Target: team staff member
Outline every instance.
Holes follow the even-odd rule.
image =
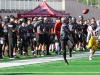
[[[57,40],[59,44],[59,48],[58,48],[59,50],[56,50],[57,53],[60,54],[61,52],[59,48],[62,48],[60,47],[61,45],[60,45],[60,40],[59,39],[60,38],[60,30],[61,30],[61,26],[62,26],[62,24],[60,18],[57,19],[55,25],[54,25],[54,33],[55,33],[55,37],[57,37]],[[58,46],[57,47],[58,47]]]
[[[14,58],[13,54],[13,50],[15,46],[15,41],[14,36],[15,38],[16,27],[14,21],[15,18],[12,14],[10,17],[10,22],[8,26],[8,34],[9,46],[9,58],[12,59]]]
[[[66,18],[63,17],[61,20],[62,24],[60,33],[61,45],[61,49],[63,52],[63,57],[66,64],[67,66],[68,64],[68,62],[66,58],[66,46],[67,44],[69,51],[71,57],[71,53],[74,45],[73,44],[70,39],[71,37],[70,38],[70,33],[71,33],[67,25],[66,24],[66,20],[67,22]]]

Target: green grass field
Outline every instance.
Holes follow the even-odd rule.
[[[18,54],[17,53],[18,58],[19,56],[20,58],[10,60],[6,55],[4,58],[4,60],[0,60],[0,62],[6,62],[10,61],[19,60],[30,59],[39,58],[41,57],[32,57],[32,53],[30,51],[32,50],[29,50],[29,54],[28,52],[29,56],[25,58],[26,57],[21,56]],[[54,52],[49,52],[52,54],[50,55],[46,55],[42,57],[51,57],[59,55]],[[72,54],[80,54],[85,52],[89,52],[89,50],[85,50],[87,51],[80,51],[72,52]],[[66,52],[67,54],[68,56],[68,52]],[[29,47],[29,49],[30,49],[30,48]]]
[[[43,63],[35,64],[27,65],[23,66],[15,67],[4,68],[0,69],[0,75],[100,75],[100,56],[94,56],[92,61],[89,61],[87,56],[87,58],[70,59],[67,61],[69,61],[69,65],[65,65],[64,61],[58,61]]]

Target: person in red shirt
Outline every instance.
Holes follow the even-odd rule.
[[[62,24],[60,18],[57,18],[56,22],[54,26],[55,39],[56,44],[55,42],[56,48],[56,52],[57,54],[61,54],[61,50],[60,47],[61,49],[60,44],[60,39],[59,41],[60,37],[60,31]]]
[[[61,19],[57,19],[55,24],[54,27],[55,34],[58,38],[60,35],[60,31],[62,24],[60,20]]]

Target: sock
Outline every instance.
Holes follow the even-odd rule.
[[[33,53],[34,53],[34,51],[30,51]]]
[[[24,51],[23,53],[24,57],[26,54]]]
[[[90,49],[90,53],[92,53],[92,49]]]
[[[91,53],[90,55],[91,59],[93,55]]]
[[[16,54],[17,53],[13,53],[14,57]]]
[[[39,52],[39,55],[41,55],[41,50],[37,51]]]
[[[36,50],[34,50],[34,54],[36,54]]]
[[[5,50],[3,50],[2,53],[4,55]]]
[[[43,56],[45,53],[45,51],[43,49],[42,52]]]

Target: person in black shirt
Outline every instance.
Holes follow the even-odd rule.
[[[9,58],[12,59],[14,58],[13,54],[13,50],[15,46],[16,43],[15,42],[16,31],[16,27],[14,21],[15,18],[12,14],[10,17],[10,22],[8,26],[8,34],[9,46]]]
[[[4,17],[5,19],[2,24],[3,28],[4,36],[3,34],[4,40],[3,47],[2,48],[3,52],[3,56],[4,56],[4,52],[7,52],[7,56],[9,56],[9,49],[8,45],[9,47],[8,36],[8,26],[10,19],[10,17],[8,15]]]
[[[66,65],[68,65],[68,62],[66,58],[66,44],[68,46],[70,57],[72,57],[72,54],[71,53],[74,46],[71,40],[71,36],[70,38],[71,34],[70,36],[71,33],[66,23],[66,18],[63,17],[61,20],[62,24],[60,34],[61,48],[61,49],[63,52],[63,57]]]
[[[86,36],[87,38],[87,31],[88,25],[87,20],[85,20],[83,26],[84,24],[83,31],[83,32]]]
[[[27,29],[25,21],[23,21],[20,28],[19,29],[19,35],[22,40],[22,44],[20,49],[20,53],[22,56],[22,51],[24,56],[24,57],[28,56],[27,46],[28,48],[28,46],[26,38],[27,38]]]
[[[8,25],[6,25],[6,24],[3,20],[2,24],[3,30],[4,36],[3,34],[4,39],[3,48],[2,46],[3,54],[4,57],[6,55],[4,53],[7,52],[7,56],[9,56],[9,52],[8,47],[9,43],[8,45]]]
[[[52,28],[51,27],[49,34],[50,40],[50,44],[49,49],[50,51],[54,51],[54,47],[55,39],[54,29]]]
[[[43,34],[43,40],[44,50],[41,51],[45,51],[46,56],[47,55],[50,55],[49,50],[50,40],[49,35],[49,31],[50,27],[49,18],[45,17],[44,19],[44,23]],[[45,47],[46,47],[46,48],[45,49]]]
[[[79,46],[79,50],[85,50],[86,49],[85,45],[86,47],[85,43],[86,39],[85,40],[86,36],[84,32],[86,31],[85,26],[84,24],[83,26],[83,21],[81,20],[79,21],[78,32],[78,38]]]
[[[2,22],[2,18],[0,18],[0,59],[3,59],[2,55],[2,51],[3,39],[3,30],[1,22]]]
[[[18,39],[20,38],[17,38],[19,34],[19,29],[21,25],[18,23],[18,18],[15,18],[14,22],[16,27],[15,35],[14,36],[14,44],[15,42],[14,49],[14,54],[13,52],[14,57],[20,58],[16,56],[17,50],[19,53],[20,48],[18,46]]]
[[[32,43],[33,39],[32,41],[33,36],[32,38],[33,31],[33,27],[35,27],[30,23],[32,23],[31,19],[28,19],[27,24],[27,41],[28,45],[32,46],[31,47],[32,55],[34,50],[33,45],[33,41]]]

